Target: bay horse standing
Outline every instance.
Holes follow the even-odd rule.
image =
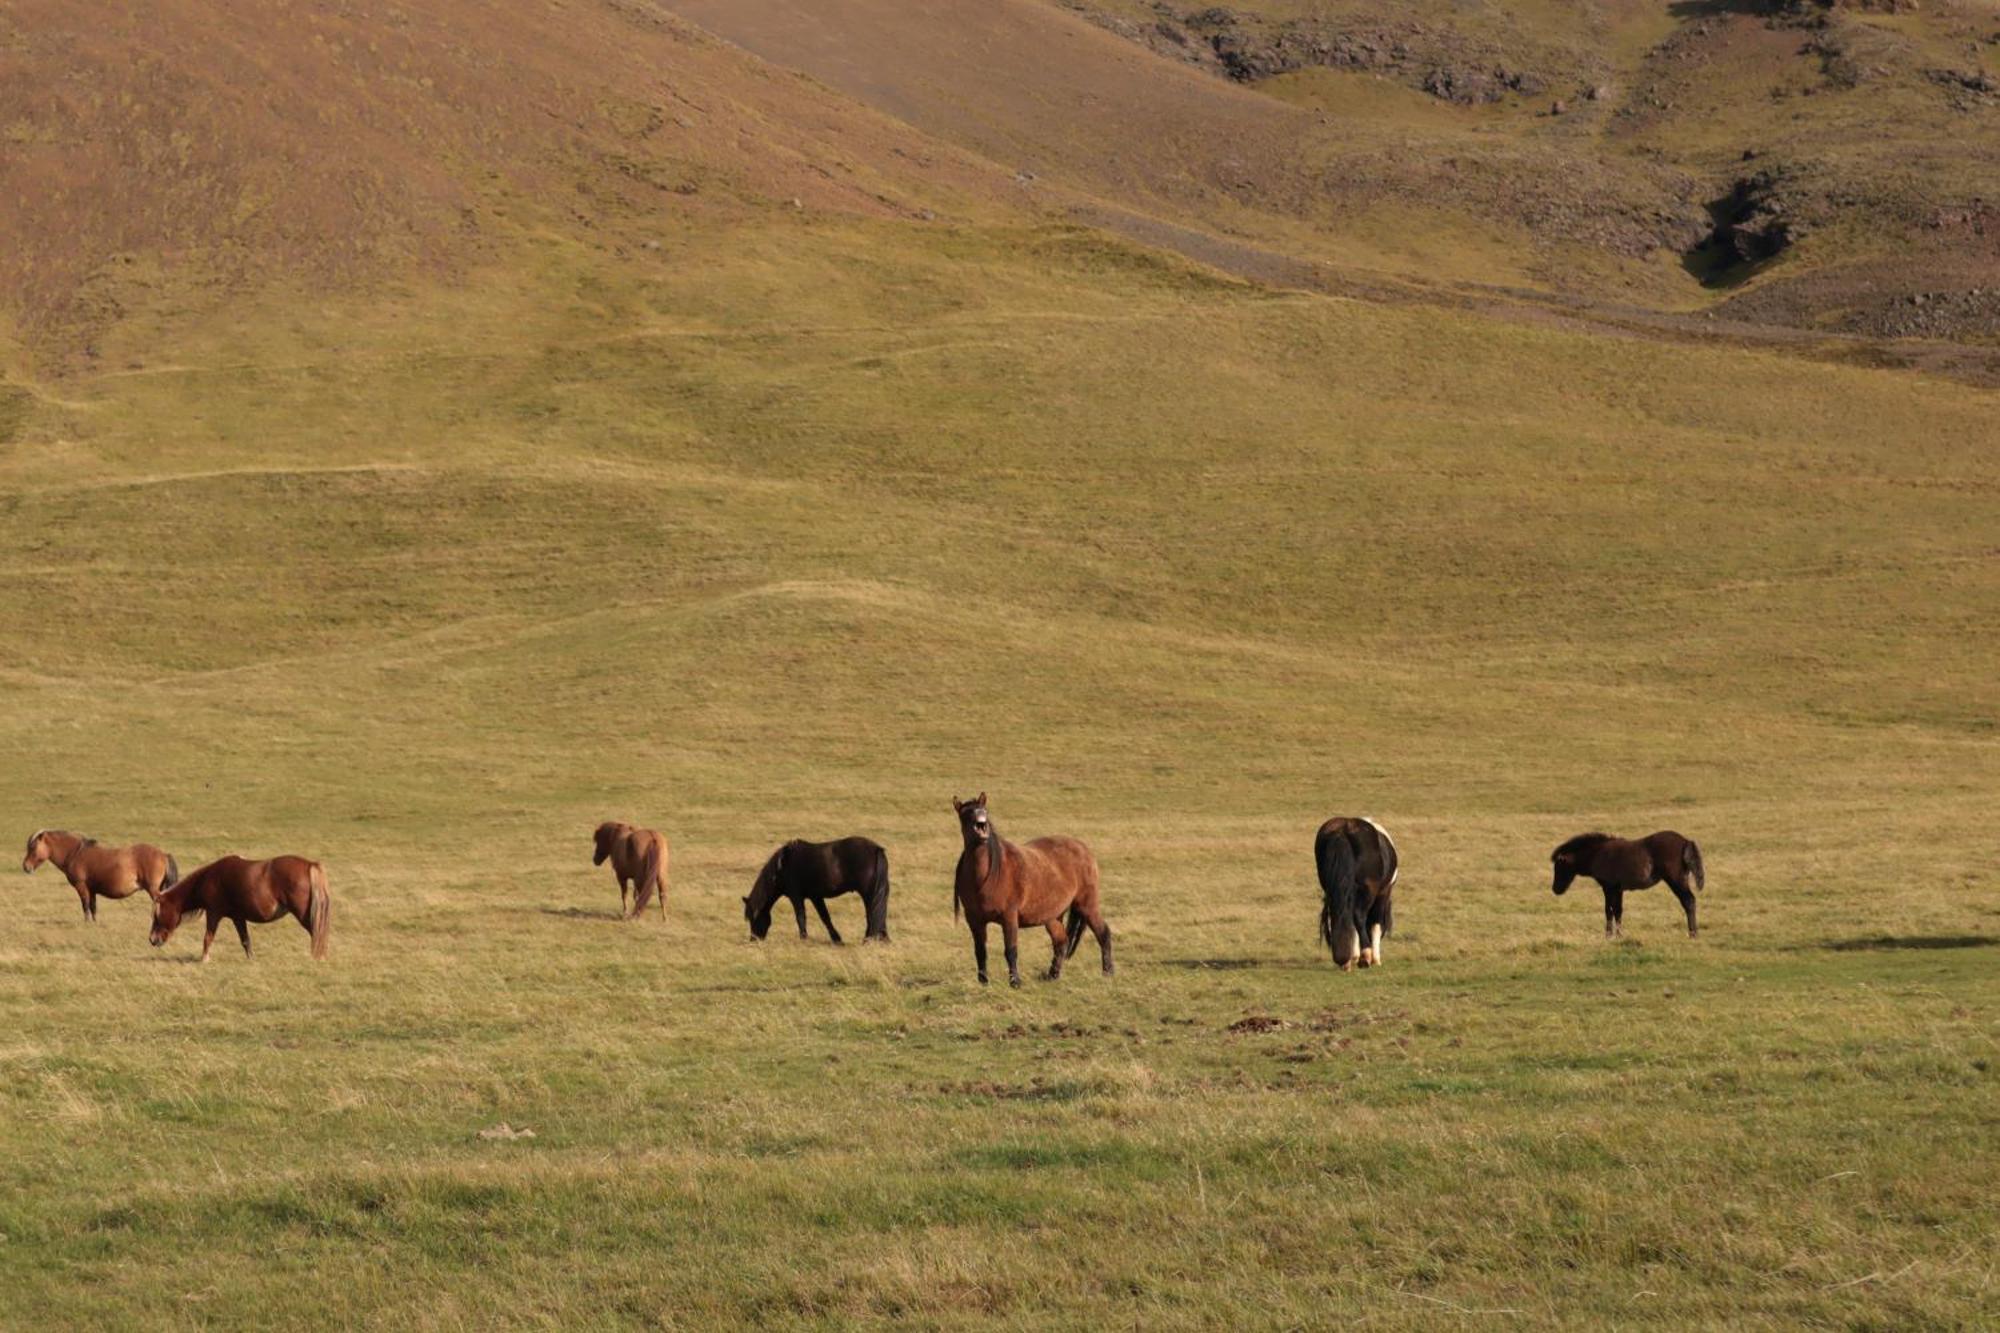
[[[609,858],[621,890],[621,916],[635,920],[642,914],[647,902],[657,894],[662,921],[666,918],[665,899],[669,850],[666,838],[657,832],[613,820],[599,825],[594,832],[594,865],[602,865]],[[633,895],[631,910],[626,912],[627,892]]]
[[[1315,858],[1323,899],[1318,933],[1342,971],[1383,963],[1383,941],[1392,931],[1391,895],[1399,875],[1399,858],[1389,835],[1373,819],[1336,816],[1325,821],[1315,836]]]
[[[833,945],[843,941],[827,910],[825,899],[853,891],[864,903],[867,939],[888,942],[889,865],[885,848],[866,837],[851,837],[828,842],[789,841],[772,852],[743,900],[744,916],[755,939],[765,939],[771,925],[772,907],[779,899],[790,899],[801,940],[807,938],[806,902],[811,900]]]
[[[174,857],[145,842],[118,847],[102,845],[94,839],[59,830],[39,830],[28,839],[22,865],[23,872],[31,874],[44,862],[52,862],[61,870],[79,897],[85,921],[97,921],[97,898],[122,899],[142,889],[153,899],[181,878]]]
[[[312,958],[323,959],[327,952],[330,923],[330,900],[325,872],[320,863],[293,855],[257,861],[230,854],[195,870],[156,897],[150,943],[157,948],[165,944],[188,912],[205,911],[206,924],[200,961],[206,964],[219,925],[224,918],[233,921],[246,956],[251,953],[248,922],[267,923],[291,914],[310,932]]]
[[[1070,837],[1044,837],[1019,845],[1002,840],[990,817],[983,791],[973,802],[952,801],[961,825],[963,849],[956,868],[954,918],[962,908],[970,927],[979,982],[987,983],[987,931],[992,922],[1000,922],[1011,986],[1023,984],[1018,966],[1018,933],[1021,926],[1047,926],[1054,954],[1047,978],[1059,979],[1066,959],[1074,953],[1085,925],[1097,937],[1105,975],[1113,974],[1111,931],[1099,908],[1099,868],[1087,844]]]
[[[1558,846],[1551,855],[1554,872],[1553,892],[1560,897],[1580,874],[1598,882],[1604,894],[1606,938],[1622,936],[1623,895],[1665,881],[1683,908],[1690,938],[1698,936],[1695,890],[1705,888],[1705,875],[1699,846],[1675,831],[1660,831],[1635,841],[1596,832],[1579,835]]]

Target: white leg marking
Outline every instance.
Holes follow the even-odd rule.
[[[1383,960],[1382,942],[1383,934],[1381,925],[1377,923],[1371,926],[1372,948],[1375,962],[1379,965]]]

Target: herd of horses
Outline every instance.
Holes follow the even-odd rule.
[[[153,903],[151,945],[163,946],[190,912],[207,916],[200,962],[206,962],[221,922],[232,922],[247,956],[251,947],[248,926],[293,917],[309,932],[313,958],[326,957],[332,907],[321,863],[292,855],[255,862],[230,854],[182,876],[174,857],[147,843],[114,848],[69,832],[44,828],[28,838],[22,869],[31,874],[43,863],[55,864],[77,893],[86,921],[96,921],[98,898],[123,899],[143,890]],[[1101,908],[1099,867],[1087,843],[1058,835],[1015,844],[999,835],[983,792],[972,801],[952,800],[963,842],[954,877],[954,914],[969,925],[978,980],[987,983],[989,929],[998,924],[1011,985],[1021,986],[1018,949],[1021,928],[1046,928],[1053,952],[1047,978],[1057,980],[1087,930],[1097,940],[1104,974],[1113,973],[1112,933]],[[1388,833],[1371,818],[1333,817],[1318,828],[1313,852],[1322,896],[1318,936],[1342,971],[1380,965],[1392,925],[1392,895],[1399,876],[1399,855]],[[842,942],[825,900],[853,892],[865,906],[867,939],[888,941],[888,852],[869,838],[851,837],[829,842],[788,841],[769,855],[741,903],[752,936],[766,938],[778,900],[791,903],[801,938],[807,937],[806,904],[813,905],[832,943]],[[1623,896],[1665,881],[1683,909],[1690,938],[1698,935],[1695,892],[1706,885],[1699,846],[1676,832],[1662,831],[1634,841],[1594,831],[1569,839],[1551,852],[1554,894],[1563,895],[1578,877],[1593,879],[1603,890],[1607,939],[1622,935]],[[593,865],[610,863],[620,887],[622,917],[636,920],[654,900],[665,919],[669,844],[657,831],[609,821],[595,829]]]

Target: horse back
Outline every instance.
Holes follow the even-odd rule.
[[[820,850],[819,864],[822,870],[823,896],[832,896],[852,892],[865,896],[872,889],[877,866],[885,851],[880,844],[866,837],[854,836],[823,844],[808,844]]]
[[[1025,925],[1042,925],[1064,913],[1074,903],[1094,904],[1099,887],[1099,869],[1089,845],[1076,838],[1061,835],[1039,838],[1012,847],[1020,860],[1016,870],[1020,887],[1020,922]]]

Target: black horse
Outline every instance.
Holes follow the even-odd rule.
[[[1606,938],[1622,936],[1623,895],[1665,881],[1684,909],[1689,937],[1697,937],[1696,889],[1705,888],[1705,875],[1698,845],[1674,831],[1661,831],[1635,841],[1595,832],[1573,837],[1555,849],[1551,856],[1554,870],[1553,893],[1561,896],[1580,874],[1597,881],[1604,892]]]
[[[1357,960],[1363,968],[1383,962],[1382,942],[1392,930],[1391,894],[1398,876],[1398,854],[1385,830],[1368,818],[1333,817],[1320,826],[1315,841],[1315,857],[1323,899],[1319,934],[1342,970],[1350,970]]]
[[[773,904],[782,897],[791,901],[802,940],[807,937],[806,901],[813,903],[832,943],[841,944],[841,938],[828,913],[824,899],[851,892],[860,896],[866,909],[866,938],[887,942],[889,938],[887,922],[890,881],[886,850],[875,842],[859,836],[822,843],[793,840],[776,849],[759,872],[750,894],[743,899],[745,919],[755,937],[762,940],[770,929]]]

